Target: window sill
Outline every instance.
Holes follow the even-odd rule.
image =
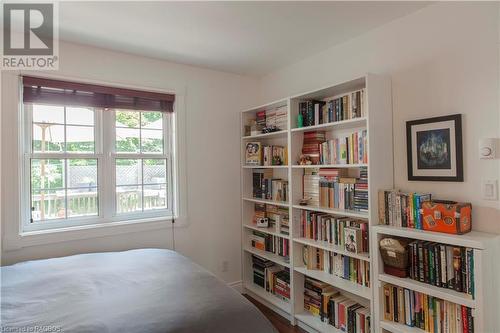
[[[17,235],[4,237],[3,249],[7,251],[17,250],[26,247],[64,242],[69,241],[104,237],[122,234],[141,232],[162,229],[168,229],[172,228],[171,220],[164,217],[155,217],[153,218],[138,219],[123,221],[111,222],[59,228],[36,231],[22,232]],[[175,227],[185,227],[188,225],[186,217],[179,217],[175,223]]]

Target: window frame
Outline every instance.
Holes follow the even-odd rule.
[[[25,104],[20,101],[21,113],[23,118],[22,127],[20,132],[23,152],[22,156],[20,198],[21,210],[20,233],[40,232],[57,229],[95,225],[101,226],[107,224],[111,225],[115,222],[125,223],[123,224],[171,219],[179,216],[178,197],[178,182],[177,173],[178,161],[176,157],[176,122],[174,113],[162,112],[163,126],[163,154],[117,153],[115,149],[116,128],[115,123],[115,111],[98,108],[94,108],[94,131],[95,149],[94,153],[74,153],[60,152],[34,153],[32,142],[32,118],[33,112],[31,104]],[[40,158],[75,159],[83,159],[88,158],[97,160],[97,181],[99,201],[98,214],[86,217],[74,217],[33,222],[31,220],[31,160]],[[166,159],[167,167],[167,195],[167,207],[173,202],[173,206],[166,209],[157,209],[131,213],[116,213],[116,168],[115,164],[116,158],[149,159],[147,158]],[[104,132],[104,128],[110,129]]]

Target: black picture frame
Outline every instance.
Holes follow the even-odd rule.
[[[462,114],[454,114],[452,115],[442,116],[416,120],[406,122],[407,158],[408,180],[413,181],[433,181],[464,182],[463,165],[462,126]],[[432,166],[427,165],[422,157],[426,157],[425,152],[422,152],[423,147],[430,142],[437,143],[433,140],[436,135],[441,140],[437,142],[440,148],[444,144],[446,148],[444,155],[440,150],[441,156],[446,156],[446,158],[440,158],[440,162],[433,162]],[[442,128],[435,124],[453,121],[453,126],[443,124]],[[424,129],[418,133],[414,127],[425,128],[425,125],[429,125],[429,129]],[[450,175],[442,175],[449,170]],[[426,175],[418,174],[425,170]],[[415,160],[417,168],[415,170],[414,166]],[[414,142],[412,141],[427,140],[419,142]],[[451,141],[455,145],[450,145]],[[454,151],[450,148],[454,146]],[[413,156],[417,152],[417,156]],[[434,138],[430,139],[431,135]]]

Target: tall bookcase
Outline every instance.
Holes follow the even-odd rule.
[[[362,77],[309,92],[297,95],[244,111],[241,117],[241,169],[242,217],[242,246],[243,286],[246,292],[290,320],[292,324],[296,324],[311,332],[337,332],[335,328],[322,322],[304,310],[304,277],[311,277],[331,285],[345,295],[372,310],[372,318],[374,318],[373,275],[373,253],[353,254],[327,243],[304,238],[300,234],[300,227],[302,210],[310,210],[325,213],[340,217],[345,216],[368,221],[370,227],[378,223],[378,210],[377,191],[382,188],[391,188],[393,184],[393,153],[391,87],[390,80],[386,77],[370,74]],[[367,167],[369,196],[368,213],[350,210],[319,208],[298,205],[303,196],[303,179],[304,169],[311,168],[336,168],[347,169],[348,174]],[[297,165],[302,150],[304,131],[325,131],[329,138],[360,130],[367,130],[368,164],[342,164],[314,166]],[[266,203],[288,208],[290,225],[289,235],[282,235],[269,230],[264,232],[288,239],[290,243],[289,261],[285,261],[283,257],[250,247],[250,238],[254,230],[262,230],[252,224],[255,203]],[[364,117],[299,128],[297,122],[300,101],[308,100],[329,100],[364,88]],[[307,269],[303,263],[303,246],[311,246],[369,262],[371,274],[371,287],[366,287],[321,271]],[[252,253],[290,269],[290,302],[286,302],[253,283]],[[253,170],[272,168],[274,177],[288,180],[290,201],[285,202],[277,202],[252,198],[252,180]],[[254,118],[257,112],[274,108],[281,106],[287,106],[287,128],[278,132],[244,137],[244,129],[249,118]],[[279,166],[245,166],[245,147],[247,142],[259,142],[266,144],[287,147],[288,155],[288,164]]]

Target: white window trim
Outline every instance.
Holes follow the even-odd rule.
[[[100,81],[81,80],[81,78],[73,78],[54,75],[46,75],[42,77],[66,80],[75,80],[86,83],[107,85],[125,88],[153,91],[163,93],[172,93],[176,95],[174,106],[172,136],[175,140],[172,144],[172,159],[176,162],[173,166],[175,213],[175,225],[172,225],[172,216],[148,216],[143,213],[133,219],[125,219],[125,216],[118,216],[114,218],[104,219],[100,223],[90,222],[86,224],[60,226],[56,228],[39,230],[24,230],[23,226],[26,216],[26,211],[23,206],[27,194],[22,190],[26,177],[24,171],[18,173],[18,213],[19,220],[11,222],[17,224],[17,228],[11,224],[7,227],[4,235],[2,248],[6,250],[19,249],[23,247],[62,242],[72,240],[85,239],[167,228],[188,226],[189,222],[187,214],[186,143],[186,120],[184,96],[186,95],[186,88],[181,86],[177,89],[163,90],[147,87],[124,85]],[[19,141],[17,157],[19,156],[18,167],[23,167],[25,158],[24,151],[26,136],[24,130],[31,129],[31,122],[18,111],[18,135]],[[15,95],[15,102],[8,104],[16,104],[20,110],[23,106],[19,89]],[[18,77],[17,87],[22,90],[22,79]],[[114,131],[107,131],[109,137],[114,135]],[[110,181],[109,177],[103,177],[101,181]],[[104,135],[103,131],[95,131]],[[111,156],[103,156],[103,158],[111,158]],[[19,230],[14,234],[12,230]]]

